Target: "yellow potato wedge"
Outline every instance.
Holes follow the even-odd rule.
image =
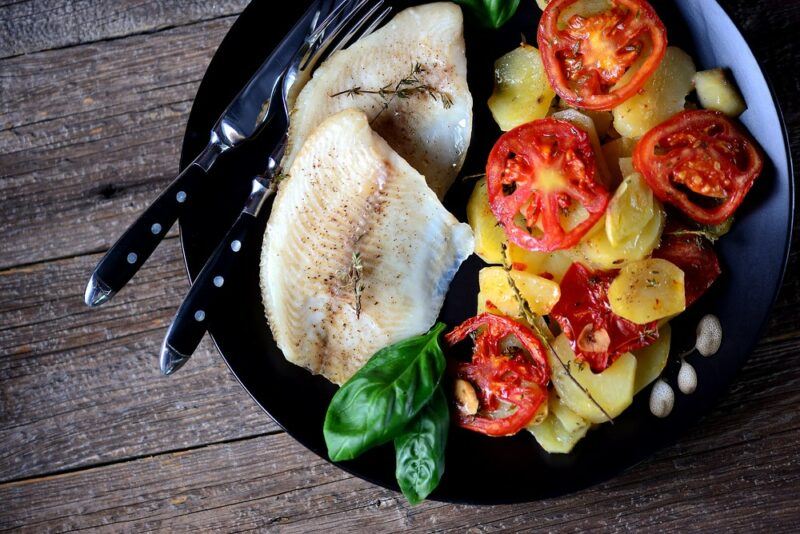
[[[693,81],[701,107],[706,109],[719,111],[731,117],[737,117],[743,113],[747,107],[745,102],[735,85],[731,83],[722,69],[718,68],[699,72],[694,75]]]
[[[497,313],[511,317],[520,317],[519,304],[511,287],[508,282],[508,275],[502,266],[482,268],[479,274],[479,293],[478,312],[487,311],[491,313]],[[558,283],[527,272],[513,271],[511,275],[520,293],[530,306],[532,312],[538,315],[547,315],[560,298],[560,288]]]
[[[571,410],[584,419],[593,423],[602,423],[609,420],[589,397],[570,377],[559,359],[567,366],[571,375],[612,418],[622,413],[632,403],[637,364],[636,357],[630,353],[623,354],[611,366],[601,373],[594,374],[588,364],[582,364],[578,362],[567,338],[561,333],[552,344],[556,354],[548,351],[548,359],[552,375],[552,382],[561,401]]]
[[[677,47],[668,47],[662,62],[638,93],[613,109],[614,127],[623,137],[638,138],[657,125],[684,109],[686,96],[690,93],[693,87],[692,80],[696,72],[695,66],[690,56]],[[620,83],[625,81],[624,75]]]
[[[619,165],[620,171],[623,176],[628,176],[632,174],[637,171],[633,165],[633,161],[632,157],[624,157],[619,159]]]
[[[473,231],[475,242],[475,253],[488,264],[502,264],[502,259],[501,245],[507,241],[503,228],[499,224],[489,206],[485,177],[476,183],[467,205],[467,220]]]
[[[635,140],[623,137],[608,142],[602,145],[602,151],[610,172],[616,184],[621,182],[625,176],[629,175],[631,172],[623,172],[620,167],[623,159],[630,161],[636,144]]]
[[[535,47],[527,44],[522,45],[501,57],[495,62],[495,80],[494,91],[488,101],[488,105],[496,121],[502,130],[507,131],[532,120],[544,118],[548,112],[555,94],[549,84],[539,52]]]
[[[510,243],[508,251],[509,259],[516,270],[551,278],[556,282],[560,282],[566,272],[574,261],[583,257],[577,255],[574,250],[560,250],[552,252],[533,252]]]
[[[549,400],[550,409],[548,415],[541,423],[527,427],[541,447],[548,453],[569,453],[580,440],[584,437],[591,426],[589,422],[580,417],[562,403],[555,393],[551,392]]]
[[[654,215],[643,228],[640,233],[617,245],[612,245],[607,235],[605,218],[601,219],[597,224],[575,248],[575,252],[587,266],[597,269],[612,269],[619,268],[628,262],[642,260],[651,254],[654,249],[658,246],[665,222],[665,213],[658,201],[654,199]]]
[[[659,328],[659,337],[657,341],[649,346],[632,352],[637,360],[637,365],[634,386],[634,394],[636,394],[659,377],[666,366],[669,357],[671,340],[671,328],[667,322]]]
[[[609,242],[613,247],[618,247],[641,233],[654,216],[658,206],[656,206],[653,192],[639,173],[632,173],[624,179],[615,192],[607,208],[605,219],[605,230]]]
[[[644,324],[683,312],[686,306],[683,270],[665,259],[652,258],[626,264],[609,286],[608,297],[611,309],[614,313],[637,324]]]

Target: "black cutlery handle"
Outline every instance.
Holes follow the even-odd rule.
[[[222,145],[210,143],[199,156],[178,175],[173,181],[134,222],[108,251],[95,268],[85,292],[85,303],[90,306],[96,306],[108,300],[130,280],[149,257],[194,196],[217,157],[227,148]]]
[[[232,276],[236,276],[240,271],[238,267],[244,246],[249,245],[249,236],[257,218],[253,214],[242,212],[223,240],[217,247],[192,285],[173,320],[165,337],[160,356],[160,367],[163,374],[170,375],[182,366],[191,356],[198,346],[206,331],[209,316],[217,312],[216,304],[221,292]]]

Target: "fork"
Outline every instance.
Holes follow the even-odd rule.
[[[134,276],[162,240],[172,225],[186,209],[220,155],[255,137],[262,131],[271,103],[266,96],[274,93],[279,84],[279,79],[296,52],[303,44],[307,35],[314,31],[320,18],[341,12],[352,0],[345,0],[336,7],[337,0],[314,0],[292,29],[261,65],[223,112],[211,130],[207,145],[201,152],[136,219],[97,264],[86,287],[84,298],[86,305],[97,306],[106,302]]]
[[[166,334],[160,354],[160,370],[165,375],[172,374],[188,361],[206,332],[209,314],[213,313],[222,287],[239,264],[243,249],[248,243],[250,235],[265,202],[275,191],[287,140],[290,112],[297,94],[316,68],[331,54],[373,31],[391,11],[391,7],[383,8],[384,0],[351,0],[346,3],[350,9],[332,14],[306,40],[282,76],[279,96],[282,104],[271,119],[270,131],[281,132],[281,138],[275,145],[267,160],[264,173],[253,178],[251,192],[238,218],[207,261],[185,297]]]

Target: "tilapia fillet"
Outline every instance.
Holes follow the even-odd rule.
[[[289,145],[284,165],[290,167],[307,137],[324,119],[344,109],[355,107],[367,113],[374,129],[413,167],[425,176],[430,187],[442,198],[460,171],[471,139],[472,121],[472,98],[466,81],[466,64],[462,13],[460,7],[448,2],[440,2],[409,8],[399,13],[383,27],[347,48],[332,55],[317,70],[298,96],[290,119]],[[369,93],[385,88],[393,92],[404,78],[418,80],[398,87],[405,92],[399,96],[393,93],[378,95]]]
[[[282,183],[274,203],[264,239],[260,271],[263,299],[273,336],[288,360],[341,385],[380,348],[428,330],[435,323],[450,282],[460,265],[473,251],[474,242],[470,226],[458,222],[442,205],[423,177],[371,129],[365,113],[350,109],[328,118],[310,135],[291,166],[287,181]]]

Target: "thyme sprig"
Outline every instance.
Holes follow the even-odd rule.
[[[696,229],[685,229],[677,230],[667,233],[670,235],[682,236],[687,235],[696,235],[705,238],[713,244],[721,237],[729,232],[733,223],[733,218],[731,217],[719,224],[715,225],[701,225]]]
[[[383,102],[381,113],[386,110],[395,98],[406,99],[416,95],[425,95],[441,103],[446,110],[454,104],[451,95],[432,86],[422,81],[420,76],[427,72],[425,67],[419,63],[415,63],[408,75],[395,83],[389,83],[377,89],[366,89],[360,86],[356,86],[330,95],[331,98],[342,96],[353,97],[361,95],[377,95]]]
[[[354,307],[356,314],[356,319],[360,318],[362,294],[365,288],[362,278],[363,272],[363,264],[361,254],[358,250],[353,250],[350,264],[348,268],[340,272],[338,278],[342,285],[346,287],[351,287],[354,295]]]
[[[542,317],[532,311],[529,304],[520,291],[512,277],[512,267],[508,257],[508,247],[506,243],[502,243],[501,247],[503,264],[503,268],[506,273],[509,285],[513,292],[521,313],[526,320],[533,328],[535,333],[551,352],[574,384],[578,387],[613,425],[613,419],[608,413],[582,384],[572,375],[569,362],[564,362],[555,350],[552,344],[553,335],[549,328]],[[578,368],[581,369],[580,363]]]
[[[719,236],[704,230],[678,230],[676,231],[667,233],[670,235],[681,236],[693,235],[702,237],[708,240],[713,244],[721,237]]]

